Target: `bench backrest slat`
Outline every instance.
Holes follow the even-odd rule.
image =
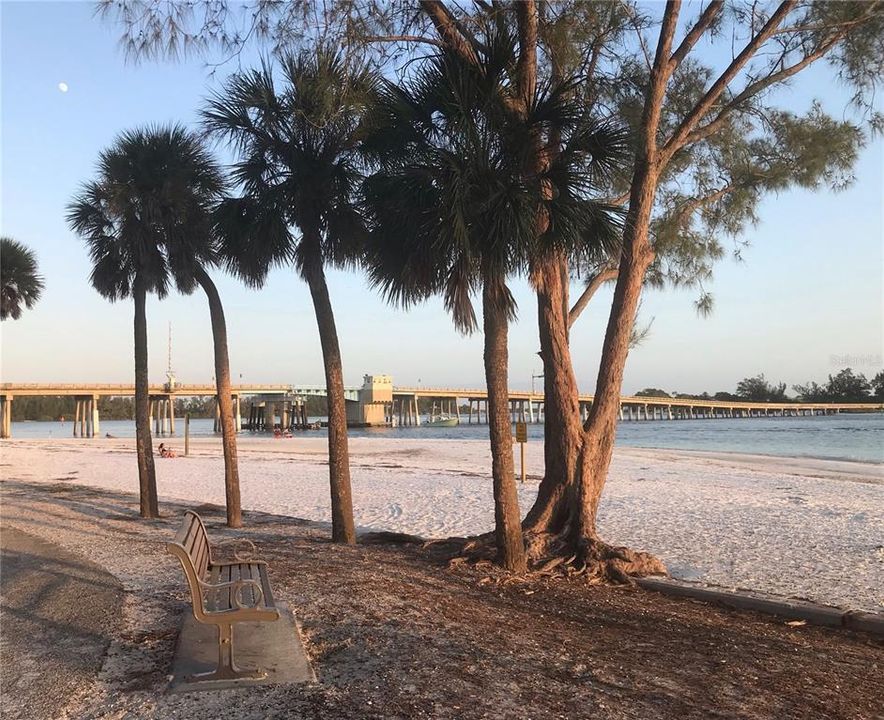
[[[201,532],[201,523],[196,519],[192,519],[188,533],[188,534],[183,545],[186,551],[193,557],[204,539],[204,533]]]
[[[198,581],[205,582],[211,562],[211,552],[206,531],[201,518],[195,513],[191,511],[186,511],[184,520],[175,537],[167,546],[170,552],[178,557],[185,572],[191,592],[194,614],[199,620],[204,614],[203,595]]]

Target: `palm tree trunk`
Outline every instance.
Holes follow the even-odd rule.
[[[313,301],[323,355],[327,394],[329,465],[333,542],[355,545],[356,540],[352,504],[352,495],[349,462],[346,409],[341,356],[334,317],[321,260],[317,258],[304,265],[303,275],[309,287]]]
[[[146,291],[140,279],[136,277],[134,282],[133,293],[135,307],[134,320],[136,451],[139,475],[140,499],[140,513],[143,518],[159,518],[155,469],[150,426],[147,331],[146,320]]]
[[[235,528],[241,527],[242,523],[235,422],[233,412],[226,322],[223,307],[217,288],[205,269],[199,268],[194,275],[206,294],[209,305],[213,336],[216,385],[222,432],[222,441],[225,466],[225,484],[227,523],[228,527]]]
[[[488,401],[488,415],[492,462],[493,489],[495,509],[495,533],[500,565],[509,571],[524,573],[527,567],[520,520],[521,516],[515,479],[512,444],[512,428],[508,405],[508,318],[499,298],[486,284],[483,293],[484,358]]]

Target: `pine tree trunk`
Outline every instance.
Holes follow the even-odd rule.
[[[317,259],[305,264],[303,275],[309,287],[313,301],[323,355],[327,389],[329,468],[332,517],[332,535],[334,543],[355,544],[356,540],[352,504],[352,496],[349,461],[346,409],[341,356],[333,311],[321,262]]]
[[[512,428],[509,407],[508,372],[508,318],[498,299],[488,288],[487,283],[483,293],[484,359],[488,400],[488,416],[492,461],[493,489],[495,509],[495,533],[499,562],[507,570],[519,573],[526,572],[526,558],[520,523],[521,516],[515,479],[512,445]]]
[[[623,375],[645,273],[653,257],[649,242],[649,228],[658,180],[657,132],[668,78],[668,62],[677,14],[677,4],[668,5],[644,106],[632,180],[617,280],[601,357],[593,404],[580,441],[570,431],[575,425],[575,406],[560,402],[554,387],[547,403],[547,433],[563,433],[563,438],[547,438],[552,453],[565,452],[568,459],[577,456],[576,467],[557,465],[548,466],[544,489],[530,515],[539,519],[529,528],[544,539],[543,550],[576,555],[578,564],[592,577],[624,581],[629,576],[665,572],[665,567],[654,556],[608,545],[596,535],[596,515],[612,457],[619,410]],[[567,283],[555,284],[555,268],[544,268],[539,296],[541,339],[546,375],[566,384],[574,376],[570,355],[557,347],[568,335],[568,308],[558,313],[567,297]],[[577,391],[575,382],[573,394],[576,400]]]
[[[213,336],[216,387],[222,431],[222,442],[225,465],[225,483],[227,526],[233,528],[241,527],[242,521],[236,433],[231,386],[226,322],[222,303],[216,287],[210,276],[202,267],[196,271],[196,278],[208,298]]]
[[[523,524],[526,532],[557,535],[567,530],[573,513],[574,482],[583,443],[583,431],[579,409],[579,391],[570,354],[567,306],[567,288],[563,280],[564,258],[553,255],[539,264],[535,271],[537,278],[538,318],[541,353],[544,369],[544,447],[545,473],[534,505],[528,513]],[[538,537],[532,541],[532,554],[544,554],[546,548],[537,545]]]
[[[653,258],[649,242],[649,229],[657,182],[657,169],[648,159],[640,159],[636,163],[618,276],[602,351],[593,404],[586,424],[584,443],[587,450],[584,455],[581,475],[579,533],[582,538],[595,538],[595,518],[600,498],[612,457],[618,419],[623,376],[645,274]]]
[[[156,480],[150,423],[147,332],[146,315],[146,291],[141,281],[136,276],[133,289],[134,305],[135,398],[136,450],[139,478],[140,500],[140,513],[143,518],[159,518]]]
[[[584,428],[579,412],[578,391],[568,346],[568,314],[562,310],[562,289],[556,281],[561,275],[555,267],[543,268],[547,275],[538,295],[539,319],[545,378],[545,442],[546,472],[535,503],[523,522],[530,559],[537,564],[553,556],[575,557],[572,567],[594,580],[628,582],[631,576],[665,573],[665,568],[659,560],[649,554],[607,544],[596,534],[596,516],[612,455],[619,412],[620,392],[631,332],[650,253],[642,250],[640,235],[634,261],[623,259],[601,362],[600,375],[590,416]]]

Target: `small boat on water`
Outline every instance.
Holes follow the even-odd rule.
[[[424,424],[425,427],[456,427],[459,423],[459,418],[446,415],[431,415],[428,420]]]

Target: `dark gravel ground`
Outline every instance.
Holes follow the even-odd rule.
[[[789,626],[781,619],[709,606],[634,589],[589,586],[555,578],[508,584],[486,567],[450,567],[432,550],[416,545],[370,544],[347,549],[327,542],[327,528],[287,518],[247,512],[243,531],[226,531],[218,508],[201,507],[213,539],[243,535],[256,541],[268,562],[277,597],[295,608],[319,683],[180,695],[165,692],[177,631],[187,607],[183,576],[161,544],[173,534],[185,506],[163,505],[164,519],[148,522],[137,519],[137,498],[64,484],[49,486],[10,481],[0,483],[5,521],[74,550],[82,549],[124,582],[123,623],[113,635],[109,653],[97,680],[77,693],[62,717],[131,718],[605,718],[884,719],[884,643],[861,633],[806,626]]]

